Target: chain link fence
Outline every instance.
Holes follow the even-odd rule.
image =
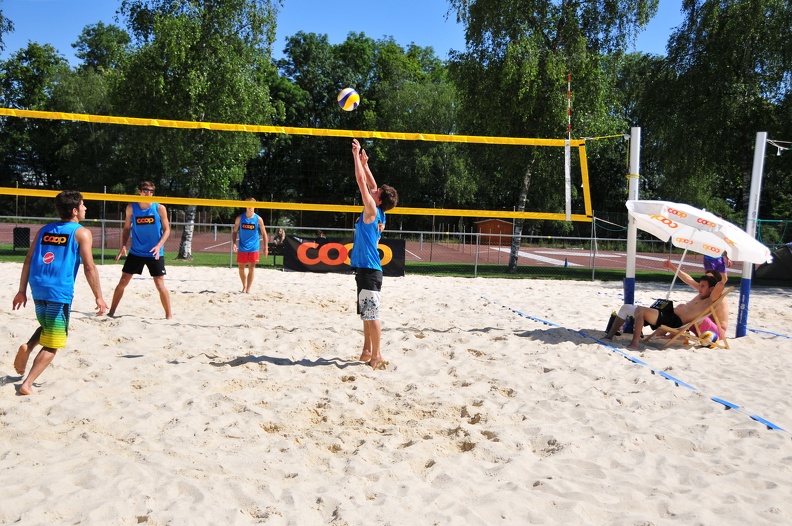
[[[472,277],[513,274],[518,277],[576,279],[622,279],[626,265],[626,228],[608,220],[598,219],[589,227],[589,236],[514,235],[505,233],[439,230],[429,231],[385,230],[383,237],[404,240],[406,249],[405,268],[407,273],[468,276]],[[207,222],[192,223],[191,261],[177,260],[187,223],[178,221],[179,213],[174,213],[171,222],[171,234],[165,246],[165,256],[169,262],[182,265],[217,266],[236,266],[231,241],[232,225]],[[0,216],[0,255],[23,257],[40,225],[51,222],[53,218]],[[95,259],[98,264],[112,264],[119,251],[124,221],[116,219],[86,219],[81,223],[93,233]],[[640,236],[636,265],[636,271],[663,273],[662,261],[670,257],[677,262],[682,254],[661,241]],[[267,225],[268,236],[271,240],[281,227],[287,235],[314,241],[320,228],[328,240],[352,237],[354,228],[332,228],[285,225]],[[259,263],[261,267],[283,268],[282,252],[271,245],[270,256]],[[702,256],[689,253],[685,259],[685,268],[694,273],[703,268]],[[741,274],[741,264],[735,263],[730,272],[735,275]]]

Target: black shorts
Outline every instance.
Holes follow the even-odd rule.
[[[659,311],[658,318],[656,324],[649,324],[652,329],[655,330],[662,325],[673,328],[678,328],[684,325],[680,318],[673,311],[668,309],[664,310],[654,309]]]
[[[164,257],[160,257],[159,259],[150,258],[146,258],[131,254],[129,254],[126,259],[123,267],[122,272],[130,274],[142,274],[144,266],[148,268],[149,273],[152,277],[165,276],[166,273]]]
[[[355,276],[357,288],[357,313],[363,315],[365,309],[361,307],[361,303],[368,305],[372,303],[376,315],[378,315],[379,305],[379,292],[381,291],[383,279],[383,273],[379,270],[355,268]],[[360,294],[364,291],[368,291],[368,293]],[[371,312],[366,315],[374,315]]]
[[[355,271],[355,276],[358,293],[362,290],[381,291],[383,280],[383,274],[381,270],[357,268]]]

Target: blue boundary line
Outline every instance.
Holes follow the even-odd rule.
[[[764,334],[768,334],[773,336],[789,339],[792,337],[781,334],[765,330],[750,328],[746,330],[753,332]]]
[[[695,391],[699,390],[695,387],[661,370],[655,368],[643,361],[626,352],[596,338],[582,331],[568,328],[550,321],[526,314],[482,295],[482,298],[494,304],[502,307],[522,317],[548,326],[565,329],[569,331],[577,334],[585,338],[590,339],[632,362],[636,364],[645,366],[650,369],[651,374],[656,375],[673,382],[678,387],[683,387]],[[726,410],[735,410],[744,414],[753,420],[762,424],[769,430],[781,431],[787,434],[792,434],[772,422],[750,412],[736,404],[717,397],[709,397],[709,399],[724,406]],[[748,329],[757,332],[766,332],[753,329]]]

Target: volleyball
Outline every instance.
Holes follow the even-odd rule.
[[[702,345],[707,346],[713,347],[713,344],[718,341],[718,335],[712,331],[707,331],[702,333],[700,337]]]
[[[338,103],[341,108],[346,111],[351,111],[357,108],[360,102],[360,96],[355,89],[351,88],[345,88],[339,92],[337,97]]]

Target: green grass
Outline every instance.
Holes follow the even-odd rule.
[[[229,267],[230,262],[235,266],[235,259],[231,259],[229,254],[213,254],[209,253],[193,254],[193,260],[182,260],[176,259],[177,253],[165,252],[165,258],[168,266],[187,266],[191,267],[195,266],[208,267]],[[16,262],[21,263],[24,261],[27,249],[19,249],[13,250],[12,245],[8,244],[0,244],[0,263],[5,262]],[[114,259],[117,252],[113,251],[105,250],[104,255],[104,265],[115,264]],[[273,257],[271,256],[266,258],[262,258],[259,264],[260,267],[273,267]],[[94,259],[97,264],[102,264],[101,254],[101,250],[93,249],[93,255]],[[282,257],[278,256],[278,265],[282,265]]]

